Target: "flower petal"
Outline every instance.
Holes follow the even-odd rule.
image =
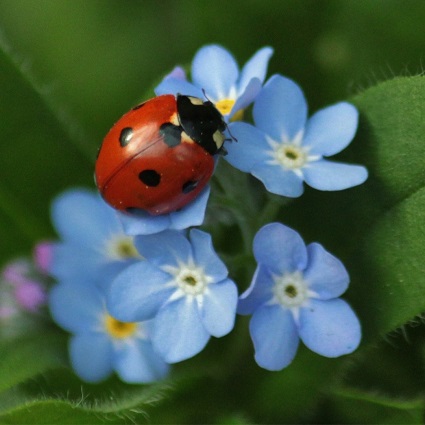
[[[274,286],[274,281],[270,273],[266,267],[260,264],[257,267],[250,285],[246,290],[239,298],[237,313],[241,315],[248,315],[253,313],[257,308],[271,299],[273,295],[272,290]]]
[[[262,90],[255,100],[253,111],[255,125],[276,141],[293,140],[298,133],[304,130],[307,118],[307,104],[303,93],[300,87],[293,81],[280,75],[273,75],[264,86]]]
[[[177,66],[164,78],[176,78],[184,80],[187,80],[186,72],[181,66]]]
[[[54,199],[51,210],[52,221],[62,240],[69,242],[75,242],[78,246],[90,248],[95,244],[104,241],[108,234],[118,233],[123,232],[114,210],[110,207],[96,194],[90,191],[81,189],[73,189],[64,192]]]
[[[273,49],[270,47],[264,47],[256,52],[248,62],[244,66],[241,71],[239,80],[238,89],[239,93],[243,92],[253,78],[257,78],[261,85],[264,81],[266,76],[268,65],[269,60],[273,53]]]
[[[338,298],[326,301],[317,300],[311,299],[308,307],[300,309],[299,331],[300,336],[305,345],[313,351],[325,357],[336,357],[353,352],[359,345],[361,338],[361,330],[359,320],[349,305],[345,301]]]
[[[213,282],[219,282],[228,277],[228,271],[226,266],[216,253],[213,247],[211,235],[197,229],[192,229],[190,232],[190,238],[194,255],[195,264],[202,266],[205,273],[213,279]]]
[[[208,184],[194,200],[184,207],[178,211],[170,213],[170,221],[171,219],[170,229],[181,230],[194,226],[202,225],[203,221],[204,221],[206,209],[210,193],[210,187]]]
[[[271,158],[266,153],[269,148],[264,133],[260,130],[250,124],[239,122],[229,124],[229,130],[236,140],[226,144],[226,149],[228,153],[224,158],[227,161],[233,166],[244,172],[250,172],[256,163],[266,161]]]
[[[167,374],[169,370],[169,365],[161,359],[161,357],[154,351],[150,342],[145,340],[135,339],[123,344],[116,349],[114,361],[114,368],[123,381],[129,383],[149,383],[164,378]]]
[[[232,55],[225,49],[218,45],[209,45],[200,49],[196,54],[192,63],[192,79],[195,85],[206,91],[208,97],[214,102],[228,97],[232,88],[235,84],[239,73],[236,61]]]
[[[54,321],[66,330],[73,333],[84,333],[91,332],[99,327],[99,322],[103,315],[103,299],[102,295],[97,287],[89,282],[82,282],[78,285],[67,283],[56,284],[50,291],[49,298],[49,308]]]
[[[137,249],[142,256],[153,264],[159,267],[163,265],[168,265],[177,266],[179,260],[187,263],[188,259],[192,256],[192,250],[189,242],[181,232],[174,230],[164,230],[166,231],[151,235],[143,235],[135,237],[135,245]]]
[[[206,186],[196,198],[190,203],[181,209],[169,214],[154,216],[145,211],[136,208],[131,214],[118,212],[118,216],[123,226],[125,233],[132,236],[141,235],[148,235],[158,233],[168,229],[182,230],[192,226],[201,225],[204,220],[206,208],[210,192],[210,186]]]
[[[312,187],[319,190],[330,191],[342,190],[359,185],[365,182],[368,176],[367,170],[364,166],[347,164],[323,160],[311,162],[303,170],[305,182]]]
[[[170,275],[162,271],[147,261],[141,261],[130,266],[120,273],[111,284],[107,293],[107,308],[111,315],[117,319],[126,322],[134,322],[143,321],[152,318],[176,289],[166,285],[171,279]]]
[[[103,334],[88,333],[74,336],[70,341],[69,347],[71,364],[74,370],[79,377],[85,381],[95,383],[107,378],[112,372],[112,346],[111,342],[107,336]]]
[[[178,94],[183,94],[187,96],[192,96],[200,98],[204,98],[201,88],[195,86],[195,85],[184,79],[173,77],[165,77],[162,81],[154,90],[156,95],[172,94],[176,96]]]
[[[338,297],[344,293],[348,287],[349,283],[349,276],[347,271],[342,262],[323,248],[323,246],[317,243],[312,243],[307,246],[308,256],[308,262],[307,267],[304,273],[304,278],[308,283],[309,289],[317,293],[320,299],[325,300]]]
[[[154,320],[152,340],[154,349],[159,353],[166,362],[173,363],[187,359],[199,353],[206,345],[210,337],[210,335],[204,327],[198,313],[198,309],[194,298],[183,297],[172,302],[168,303],[161,308]]]
[[[238,297],[237,287],[233,281],[229,279],[226,279],[219,283],[209,285],[208,292],[202,297],[202,304],[200,307],[200,314],[202,322],[208,332],[215,337],[221,337],[227,334],[233,329],[235,320],[236,309]]]
[[[52,259],[49,272],[59,281],[67,280],[76,282],[88,280],[95,280],[98,278],[100,269],[104,263],[105,259],[99,251],[99,246],[94,243],[91,247],[81,246],[76,242],[70,243],[57,243],[52,245]]]
[[[357,129],[358,123],[358,110],[352,105],[346,102],[342,102],[323,109],[315,113],[308,121],[306,127],[306,131],[304,136],[303,145],[311,148],[310,153],[325,156],[333,155],[341,151],[347,147],[353,139]]]
[[[130,214],[126,213],[118,212],[118,216],[123,226],[125,233],[132,236],[139,235],[144,235],[149,234],[158,233],[168,228],[170,224],[170,218],[168,214],[164,215],[154,216],[145,211],[139,209]]]
[[[257,233],[254,239],[253,245],[254,255],[258,263],[262,264],[269,269],[271,273],[279,275],[287,272],[291,272],[304,269],[307,263],[307,250],[303,240],[299,234],[294,230],[280,223],[269,223],[261,228]]]
[[[228,120],[232,118],[235,114],[237,112],[249,106],[254,100],[258,94],[261,90],[262,84],[258,78],[252,78],[249,82],[244,91],[241,92],[235,102],[229,115],[228,114],[225,118]]]
[[[260,307],[253,315],[250,322],[250,332],[255,349],[255,359],[259,366],[269,370],[275,371],[280,370],[289,365],[295,356],[299,343],[299,339],[297,329],[295,323],[289,310],[282,308],[278,305]]]
[[[252,167],[251,174],[262,181],[268,191],[282,196],[291,197],[298,197],[302,195],[304,191],[303,182],[302,178],[297,175],[291,170],[285,170],[280,165],[276,165],[264,163],[257,163]]]

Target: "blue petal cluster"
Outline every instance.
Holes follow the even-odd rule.
[[[49,271],[59,281],[67,280],[72,281],[98,280],[107,281],[112,279],[114,275],[136,259],[138,254],[133,245],[133,238],[124,233],[123,227],[115,211],[102,200],[99,195],[84,189],[70,189],[59,195],[52,204],[51,213],[52,221],[61,241],[52,245],[52,257]]]
[[[346,189],[363,183],[367,178],[368,173],[365,167],[329,161],[327,157],[337,154],[349,145],[356,133],[358,122],[358,113],[355,107],[348,103],[342,102],[316,112],[311,118],[307,121],[307,103],[300,87],[291,80],[279,75],[274,75],[264,86],[254,103],[253,112],[254,126],[247,123],[234,122],[229,125],[231,133],[239,142],[226,145],[229,154],[224,158],[232,165],[245,172],[249,172],[263,182],[268,191],[280,195],[290,197],[298,197],[302,195],[304,181],[313,188],[329,191]]]
[[[53,202],[52,220],[61,241],[53,244],[48,263],[49,271],[59,282],[50,293],[49,304],[53,319],[72,335],[69,348],[72,366],[78,375],[88,382],[98,382],[115,372],[126,382],[151,382],[167,375],[170,364],[187,359],[199,353],[212,337],[221,337],[233,330],[236,314],[251,315],[250,330],[255,349],[255,359],[260,366],[270,370],[279,370],[290,364],[296,353],[300,340],[313,351],[326,357],[335,357],[352,352],[360,344],[361,332],[359,321],[350,306],[339,297],[348,289],[349,277],[344,265],[318,243],[305,244],[298,233],[280,223],[271,223],[260,229],[254,240],[254,254],[258,264],[249,289],[238,298],[237,285],[229,278],[227,268],[215,252],[210,235],[198,229],[185,230],[203,223],[210,190],[207,186],[196,200],[179,211],[154,217],[140,210],[130,215],[116,212],[90,191],[76,189],[65,192]],[[356,133],[359,113],[351,104],[344,102],[322,109],[308,119],[306,100],[299,86],[287,78],[275,74],[262,88],[272,50],[269,46],[259,50],[240,70],[233,56],[220,45],[207,45],[197,52],[192,64],[190,83],[181,67],[177,67],[156,88],[156,94],[179,93],[210,99],[223,115],[236,141],[226,144],[228,163],[259,178],[269,191],[283,196],[298,197],[303,193],[305,183],[319,190],[341,190],[363,183],[367,177],[366,167],[327,160],[348,146]],[[254,125],[235,121],[242,118],[244,109],[253,102]]]
[[[187,80],[184,72],[180,67],[173,70],[155,89],[156,95],[182,93],[186,95],[195,96],[201,98],[205,97],[215,104],[217,108],[222,114],[225,120],[228,121],[252,103],[260,91],[266,75],[269,60],[274,50],[267,46],[259,50],[245,65],[240,72],[237,62],[230,52],[218,45],[208,45],[203,47],[196,53],[192,63],[191,73],[192,83]]]
[[[250,330],[255,349],[255,359],[261,367],[271,370],[280,370],[290,364],[296,353],[300,340],[314,352],[327,357],[336,357],[350,353],[358,347],[361,337],[361,329],[357,317],[347,302],[339,298],[348,289],[349,279],[347,271],[341,262],[317,243],[312,243],[306,246],[298,233],[280,223],[271,223],[260,229],[254,239],[253,250],[258,265],[250,287],[241,295],[238,306],[238,314],[251,315]]]
[[[169,365],[161,359],[153,349],[150,339],[151,326],[150,322],[132,323],[125,323],[118,321],[109,314],[105,307],[105,297],[102,291],[92,282],[84,281],[77,284],[73,282],[61,283],[55,286],[50,293],[50,310],[53,318],[59,325],[72,334],[69,344],[69,349],[72,366],[79,377],[88,382],[98,382],[107,378],[114,370],[123,381],[130,383],[148,383],[165,377],[169,369]]]
[[[153,320],[152,339],[154,348],[169,364],[192,357],[204,348],[211,336],[220,337],[230,332],[234,325],[238,295],[235,283],[228,278],[227,268],[214,251],[210,235],[197,229],[192,229],[188,240],[181,232],[168,230],[154,235],[138,236],[135,241],[137,248],[144,260],[131,265],[119,274],[113,282],[110,288],[107,305],[113,316],[123,321],[134,321]]]
[[[62,241],[50,245],[52,257],[49,263],[49,271],[59,282],[49,293],[49,307],[53,318],[59,325],[72,334],[69,349],[72,366],[79,377],[88,382],[97,382],[107,377],[114,371],[125,381],[142,383],[151,382],[166,375],[169,366],[154,352],[150,339],[149,323],[124,323],[117,320],[105,309],[105,292],[113,278],[121,271],[141,257],[133,243],[134,237],[125,234],[116,212],[105,203],[98,195],[86,190],[72,189],[61,194],[54,201],[52,207],[52,222]]]

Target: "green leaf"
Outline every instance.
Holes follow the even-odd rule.
[[[360,136],[366,136],[365,160],[370,169],[370,181],[365,188],[368,192],[367,196],[358,201],[369,214],[368,220],[372,225],[363,229],[363,239],[358,248],[353,276],[354,286],[353,290],[359,311],[366,315],[365,328],[370,335],[383,334],[400,326],[425,310],[425,276],[423,272],[423,248],[425,240],[425,223],[423,219],[423,213],[425,205],[425,182],[424,169],[425,145],[424,141],[425,127],[425,78],[419,77],[400,78],[381,84],[368,90],[353,100],[360,110],[362,121],[362,129]],[[375,214],[367,205],[367,200],[371,200],[373,195]],[[363,214],[363,222],[367,219]]]
[[[423,220],[423,212],[425,208],[425,189],[421,189],[390,210],[377,223],[369,232],[362,248],[362,256],[357,258],[363,262],[362,266],[355,270],[354,279],[359,285],[355,290],[356,300],[359,305],[359,309],[369,319],[366,324],[367,332],[384,334],[402,325],[425,310],[425,301],[424,297],[425,285],[423,253],[425,237],[425,224]]]
[[[46,383],[40,380],[21,386],[14,391],[10,391],[0,401],[7,406],[0,415],[0,423],[5,424],[69,424],[80,423],[101,424],[110,422],[115,424],[140,423],[147,422],[148,411],[164,400],[175,384],[171,381],[166,381],[144,386],[126,385],[113,379],[108,383],[97,385],[90,385],[79,383],[78,392],[73,388],[78,380],[73,376],[59,371],[45,375],[47,381],[55,377],[62,382],[56,384],[58,392],[52,395],[52,388],[47,388]],[[71,385],[69,390],[65,389],[65,384]],[[46,388],[47,392],[39,391]],[[31,391],[31,384],[34,388]]]
[[[0,392],[4,391],[24,381],[48,370],[63,365],[65,361],[64,345],[65,341],[61,334],[45,331],[15,340],[3,340],[0,346],[0,374],[1,378],[0,383]]]
[[[113,419],[113,423],[126,423],[125,418],[109,417],[106,414],[102,415],[96,412],[65,401],[51,400],[42,400],[24,403],[26,404],[16,408],[6,414],[0,415],[0,420],[2,424],[76,424],[103,424],[109,420]]]
[[[369,178],[366,183],[358,187],[339,192],[322,192],[308,189],[303,197],[291,204],[283,211],[281,220],[301,232],[306,241],[318,241],[344,262],[351,276],[351,286],[344,296],[351,302],[362,322],[365,336],[364,341],[373,340],[405,323],[425,310],[425,275],[423,271],[423,248],[425,240],[425,223],[423,219],[425,178],[424,170],[425,146],[425,77],[412,77],[396,78],[368,89],[350,100],[358,107],[360,114],[359,131],[354,141],[344,152],[332,159],[347,162],[365,164],[369,171]]]
[[[332,411],[332,418],[338,423],[369,423],[392,424],[422,424],[425,404],[422,397],[415,399],[399,399],[391,398],[378,394],[355,390],[348,388],[338,390],[335,394],[335,398],[331,406],[327,406],[328,411]]]
[[[84,140],[78,136],[73,123],[65,123],[64,112],[50,100],[49,91],[36,84],[27,66],[18,58],[4,39],[0,36],[0,67],[2,71],[0,77],[0,106],[2,125],[2,142],[0,146],[0,225],[2,229],[2,244],[0,244],[0,260],[30,249],[36,239],[53,235],[49,221],[49,202],[61,190],[70,185],[90,184],[92,182],[94,153],[90,153]]]

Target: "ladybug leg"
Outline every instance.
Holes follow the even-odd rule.
[[[221,146],[221,147],[217,152],[218,155],[225,156],[229,153],[228,152],[224,147],[225,146]],[[233,139],[226,139],[224,140],[229,140],[229,141]]]

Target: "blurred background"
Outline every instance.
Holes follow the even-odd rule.
[[[112,123],[131,105],[139,101],[156,80],[177,64],[188,64],[199,47],[208,43],[220,43],[233,52],[241,65],[259,48],[265,45],[274,46],[275,52],[270,64],[270,74],[278,72],[293,78],[302,85],[313,109],[347,97],[364,87],[396,75],[421,72],[425,42],[423,24],[425,17],[425,5],[424,1],[304,0],[237,0],[231,1],[179,0],[31,0],[1,0],[0,5],[0,27],[2,36],[21,59],[25,67],[44,88],[54,98],[66,109],[87,137],[85,142],[93,153]]]

